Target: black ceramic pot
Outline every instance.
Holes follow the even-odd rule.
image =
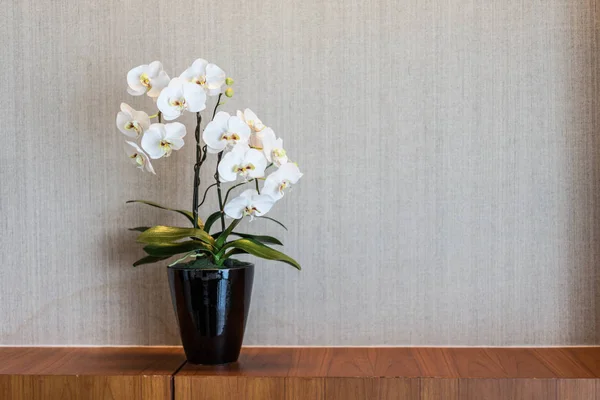
[[[212,365],[229,363],[237,361],[241,348],[250,304],[254,273],[254,264],[245,262],[227,260],[225,269],[216,269],[194,268],[192,263],[173,266],[168,268],[168,274],[173,304],[178,322],[183,346],[187,359],[190,363]]]

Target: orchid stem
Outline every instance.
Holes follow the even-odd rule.
[[[256,189],[259,195],[260,195],[260,192],[258,180],[255,180],[255,183]]]
[[[193,206],[192,210],[193,214],[194,228],[199,229],[198,218],[198,194],[200,183],[200,168],[204,160],[202,156],[202,149],[200,141],[200,127],[202,119],[201,115],[198,111],[196,114],[196,119],[197,123],[195,131],[196,147],[196,163],[194,167],[194,181],[193,202]]]
[[[217,160],[217,164],[215,173],[214,177],[216,182],[218,196],[219,206],[221,212],[220,216],[222,231],[226,230],[225,229],[224,206],[225,202],[222,199],[222,194],[219,175],[218,170],[219,162],[220,164],[222,158],[223,152],[221,151],[218,155]],[[213,113],[212,118],[213,121],[217,111],[220,104],[221,97],[223,93],[219,94]]]
[[[230,193],[232,190],[242,185],[246,184],[250,182],[255,179],[252,179],[252,180],[242,182],[235,185],[229,188],[227,192],[226,193],[225,199],[224,203],[226,203]]]
[[[149,116],[150,119],[155,118],[157,118],[159,115],[160,113],[160,112],[153,115]]]
[[[159,124],[160,123],[162,123],[162,112],[159,111],[157,114]]]
[[[208,191],[213,187],[217,185],[218,184],[214,183],[210,185],[209,185],[205,191],[203,197],[202,201],[198,204],[198,207],[201,207],[204,203],[206,199]]]
[[[217,169],[215,173],[214,177],[216,181],[217,191],[218,196],[219,206],[221,213],[220,217],[222,230],[223,231],[225,230],[224,207],[224,203],[222,199],[222,194],[218,169],[219,164],[221,161],[223,152],[218,153],[217,162]]]

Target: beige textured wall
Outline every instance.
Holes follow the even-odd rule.
[[[600,163],[597,5],[595,0],[516,1],[418,0],[332,1],[310,0],[208,1],[106,0],[97,1],[3,0],[0,9],[0,99],[2,142],[0,149],[0,344],[177,344],[178,338],[163,266],[129,267],[142,253],[125,227],[149,223],[184,223],[176,218],[139,206],[125,206],[126,199],[143,198],[189,208],[192,146],[157,164],[158,177],[140,173],[122,157],[122,137],[112,125],[121,100],[146,109],[151,101],[126,95],[124,77],[129,68],[159,58],[171,74],[178,74],[199,55],[217,63],[236,79],[237,97],[225,109],[249,106],[281,135],[306,174],[302,182],[273,212],[292,228],[284,235],[274,226],[255,223],[255,229],[282,236],[287,248],[305,267],[301,273],[283,265],[259,261],[246,344],[279,345],[445,345],[535,345],[599,343]]]

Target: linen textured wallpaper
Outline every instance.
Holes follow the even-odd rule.
[[[149,110],[152,100],[127,96],[125,76],[130,67],[160,59],[171,76],[176,76],[199,56],[217,64],[235,79],[236,96],[223,109],[230,111],[249,106],[282,137],[306,176],[271,212],[291,228],[283,234],[277,226],[254,221],[255,229],[282,236],[287,251],[304,265],[300,273],[287,265],[258,261],[246,345],[514,345],[599,344],[600,338],[599,264],[600,260],[600,122],[598,4],[593,0],[514,1],[420,0],[331,1],[309,0],[208,1],[106,0],[94,1],[4,0],[0,8],[2,144],[0,148],[0,294],[0,345],[52,344],[137,345],[179,344],[164,267],[130,267],[142,253],[129,226],[185,223],[176,216],[124,201],[138,197],[182,208],[190,208],[193,152],[191,131],[186,138],[187,147],[155,165],[157,177],[137,171],[123,155],[123,138],[113,123],[121,101]]]

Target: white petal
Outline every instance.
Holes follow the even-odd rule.
[[[227,126],[227,130],[230,132],[237,133],[240,138],[239,142],[248,142],[251,132],[250,128],[237,116],[233,116],[228,119]]]
[[[227,122],[229,119],[229,114],[225,112],[219,112],[215,117],[206,127],[204,131],[202,136],[204,141],[208,147],[214,150],[218,150],[217,152],[224,150],[227,144],[225,140],[221,139],[223,135],[227,130]]]
[[[120,106],[121,111],[129,115],[130,116],[132,116],[135,111],[132,107],[127,104],[123,102]]]
[[[275,200],[279,200],[283,197],[283,193],[279,190],[280,184],[276,178],[273,178],[273,173],[266,179],[261,192],[262,195],[267,195],[271,197]]]
[[[136,96],[140,96],[146,93],[146,88],[142,86],[143,89],[141,89],[135,90],[129,87],[127,88],[127,92],[131,95]]]
[[[243,156],[240,154],[232,151],[226,154],[222,159],[218,166],[218,170],[221,181],[226,182],[231,182],[237,180],[237,172],[233,170],[234,166],[238,165],[242,162]]]
[[[258,192],[254,189],[247,189],[241,193],[240,196],[248,199],[252,199],[253,197],[258,195]]]
[[[157,100],[157,107],[162,113],[166,120],[171,120],[175,119],[181,115],[180,109],[171,105],[170,100],[173,97],[182,97],[181,87],[172,87],[170,86],[162,90]]]
[[[148,96],[155,98],[158,97],[163,89],[169,85],[170,79],[165,71],[161,71],[156,78],[151,79],[151,88],[148,92]]]
[[[206,67],[208,64],[208,62],[200,57],[193,62],[191,67],[196,74],[199,75],[205,75],[206,73]]]
[[[163,124],[152,124],[149,129],[149,130],[145,132],[142,138],[141,143],[142,147],[146,152],[152,159],[157,159],[163,157],[164,153],[160,145],[161,140],[165,137],[165,129]]]
[[[164,124],[165,134],[164,138],[168,140],[185,137],[186,133],[186,129],[185,125],[179,122],[174,122],[172,123]]]
[[[124,149],[127,156],[129,157],[141,150],[138,145],[134,142],[128,141],[126,141],[124,145]]]
[[[210,95],[213,96],[217,95],[222,92],[223,88],[225,84],[226,75],[224,71],[219,67],[214,64],[208,64],[206,68],[206,86]]]
[[[132,116],[134,121],[138,122],[143,129],[143,131],[146,131],[149,127],[151,123],[151,122],[150,118],[146,112],[142,111],[135,111],[134,109]]]
[[[150,159],[146,156],[145,163],[145,167],[148,172],[152,172],[151,173],[156,175],[156,173],[151,163]]]
[[[184,97],[186,101],[187,106],[187,110],[191,112],[198,112],[204,110],[206,107],[206,92],[199,85],[189,82],[183,83],[183,91]]]
[[[262,216],[266,214],[271,209],[275,202],[274,199],[269,196],[265,195],[257,195],[252,198],[252,206],[256,208],[257,210],[255,213],[256,216]]]
[[[172,151],[173,150],[178,150],[182,148],[184,144],[184,140],[181,138],[174,138],[169,140],[169,141],[171,144]]]
[[[127,82],[129,87],[128,92],[133,95],[140,95],[146,93],[146,88],[140,81],[140,74],[147,73],[148,69],[148,65],[141,65],[134,68],[129,71],[127,75]]]
[[[282,165],[274,174],[276,174],[283,179],[290,181],[291,184],[296,184],[303,175],[296,164],[290,162]]]
[[[268,162],[272,162],[272,151],[275,145],[277,139],[274,132],[271,128],[265,128],[260,132],[254,134],[260,138],[260,147],[262,147],[265,156]]]
[[[239,219],[243,217],[243,213],[245,208],[249,205],[249,199],[241,196],[238,196],[230,201],[225,205],[224,210],[225,214],[230,217],[235,219]]]
[[[154,78],[158,76],[161,71],[163,71],[163,67],[161,62],[159,61],[152,61],[148,66],[147,73],[150,78]]]
[[[245,154],[244,161],[244,165],[252,164],[255,168],[248,172],[248,176],[252,178],[256,178],[263,177],[265,169],[267,165],[267,161],[264,156],[263,153],[255,149],[251,149]]]
[[[124,127],[131,121],[131,117],[124,112],[120,111],[117,115],[116,120],[116,124],[118,128],[122,133],[131,138],[137,138],[137,132],[134,130],[129,130]]]

